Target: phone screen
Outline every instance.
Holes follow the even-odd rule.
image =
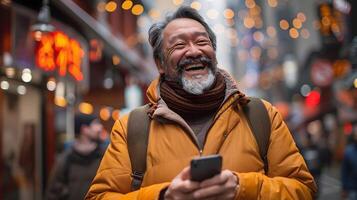
[[[191,180],[194,181],[200,182],[204,180],[212,177],[221,172],[222,164],[222,158],[219,154],[215,155],[203,156],[201,157],[192,159],[191,162],[191,167],[190,171],[191,175]]]

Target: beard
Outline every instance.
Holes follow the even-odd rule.
[[[208,69],[208,75],[205,79],[201,80],[203,79],[200,77],[195,78],[195,77],[192,79],[186,79],[181,73],[181,82],[183,89],[184,90],[189,93],[197,95],[203,94],[205,90],[209,89],[211,87],[215,80],[215,77],[211,69]]]
[[[214,60],[204,56],[200,56],[202,57],[192,59],[192,58],[181,59],[177,65],[177,76],[175,77],[169,77],[165,76],[165,79],[170,81],[174,81],[181,85],[183,89],[184,90],[190,94],[199,95],[204,93],[204,91],[210,89],[215,80],[217,68],[216,63]],[[202,75],[198,75],[194,76],[193,75],[191,79],[186,78],[183,74],[186,65],[194,64],[195,63],[201,63],[208,68],[208,74],[206,77],[202,77]]]

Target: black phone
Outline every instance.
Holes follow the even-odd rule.
[[[222,156],[217,154],[213,154],[215,155],[202,156],[191,160],[190,175],[191,173],[191,180],[194,181],[200,182],[204,180],[212,177],[220,173],[221,172],[222,164]]]

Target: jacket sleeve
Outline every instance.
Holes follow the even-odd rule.
[[[107,200],[142,199],[158,199],[160,192],[163,188],[167,187],[169,183],[162,183],[140,188],[139,190],[132,192],[130,191],[131,183],[131,164],[127,147],[126,126],[124,127],[127,123],[127,116],[125,116],[121,119],[116,121],[111,132],[111,142],[104,155],[95,177],[86,196],[85,200],[96,200],[103,199]]]
[[[265,200],[286,199],[291,199],[298,200],[302,199],[306,200],[313,199],[313,196],[317,189],[313,178],[308,170],[304,160],[296,146],[291,134],[278,111],[268,103],[264,101],[264,103],[268,111],[271,121],[271,134],[269,143],[268,156],[269,171],[267,175],[255,172],[241,173],[235,173],[239,178],[239,187],[237,191],[236,199],[254,200],[259,199]]]

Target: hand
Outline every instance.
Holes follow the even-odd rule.
[[[197,190],[193,192],[193,195],[194,199],[206,199],[204,200],[212,199],[227,200],[231,200],[235,197],[237,186],[239,185],[239,181],[238,177],[233,174],[230,170],[224,170],[219,174],[209,179],[205,180],[200,183],[200,189]]]
[[[187,200],[194,199],[193,196],[193,191],[197,190],[200,186],[200,182],[194,182],[190,180],[190,168],[186,167],[175,177],[169,186],[165,193],[164,198],[165,200],[169,200],[173,199],[178,200],[182,199],[183,200]]]

